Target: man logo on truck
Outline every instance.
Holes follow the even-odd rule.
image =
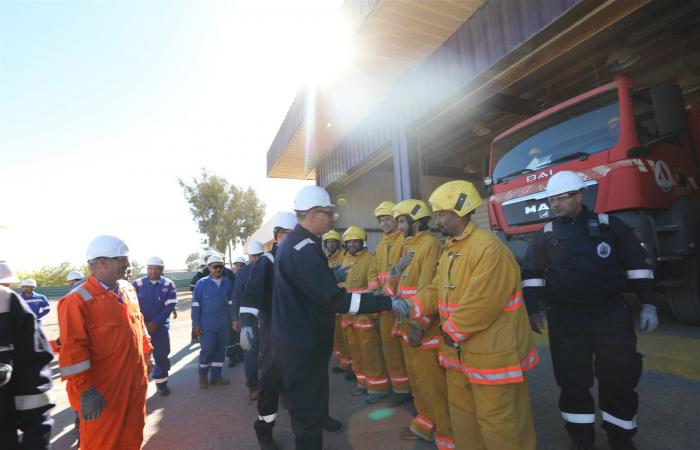
[[[549,207],[547,203],[543,202],[542,204],[536,205],[525,206],[525,211],[524,211],[526,215],[539,213],[539,218],[544,218],[549,217]]]

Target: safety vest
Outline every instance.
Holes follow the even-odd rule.
[[[419,290],[414,301],[413,319],[417,320],[421,317],[439,313],[441,329],[457,343],[457,347],[449,347],[442,341],[439,354],[440,364],[449,369],[460,371],[474,384],[503,384],[524,382],[524,372],[537,364],[539,359],[520,287],[520,269],[513,255],[498,239],[494,234],[478,229],[471,221],[460,236],[448,239],[442,250],[435,277],[429,285]]]

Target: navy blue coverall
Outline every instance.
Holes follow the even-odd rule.
[[[259,439],[266,436],[271,437],[277,416],[279,397],[283,388],[282,367],[279,361],[273,357],[271,345],[271,325],[273,321],[271,308],[273,292],[274,261],[278,246],[273,246],[271,251],[262,255],[253,265],[249,279],[245,286],[241,300],[240,317],[242,326],[259,326],[258,340],[260,360],[260,374],[258,386],[258,417],[254,424],[254,428]]]
[[[280,246],[276,255],[272,310],[272,340],[273,354],[282,364],[284,371],[284,389],[288,401],[297,450],[320,450],[322,446],[322,426],[329,413],[329,391],[328,368],[334,338],[335,314],[358,314],[375,313],[392,309],[391,299],[387,297],[347,292],[339,287],[323,251],[321,239],[298,224]]]
[[[170,323],[169,318],[177,302],[177,291],[173,281],[161,276],[158,281],[152,282],[145,276],[131,282],[137,293],[141,311],[147,324],[151,323],[157,326],[156,330],[150,333],[155,366],[151,375],[156,384],[167,383],[170,367],[169,357],[170,349],[169,329]]]
[[[522,284],[529,315],[539,312],[540,305],[545,305],[548,320],[550,348],[556,381],[561,389],[559,407],[567,430],[576,442],[590,445],[594,442],[595,405],[589,389],[597,377],[599,384],[599,398],[604,428],[611,439],[628,439],[636,433],[637,394],[635,390],[641,376],[642,360],[636,348],[637,340],[631,313],[622,295],[628,285],[636,292],[642,304],[656,304],[651,266],[646,262],[647,255],[632,231],[622,220],[610,215],[593,213],[585,208],[574,218],[558,218],[548,223],[535,236],[527,251],[522,270]]]
[[[50,305],[46,296],[42,294],[40,294],[33,292],[31,296],[27,297],[23,294],[21,294],[22,299],[25,301],[32,311],[37,318],[37,322],[41,325],[41,319],[50,312]]]
[[[52,386],[52,376],[49,364],[53,357],[48,343],[34,315],[26,303],[16,294],[8,288],[0,286],[0,364],[12,367],[11,377],[4,382],[0,382],[0,445],[5,450],[24,449],[48,449],[53,421],[49,413],[55,405],[49,394]],[[18,439],[17,429],[23,430],[22,441]]]
[[[243,294],[245,287],[249,280],[253,269],[254,264],[250,263],[240,269],[236,275],[236,280],[234,284],[232,316],[234,321],[240,321],[240,308]],[[257,388],[258,382],[258,341],[255,340],[250,351],[244,351],[244,367],[247,387],[252,388]]]
[[[202,327],[202,334],[200,338],[199,376],[207,376],[211,367],[210,380],[220,379],[225,356],[226,345],[231,327],[232,283],[227,277],[221,277],[219,286],[210,276],[198,280],[193,294],[191,314],[193,328]]]

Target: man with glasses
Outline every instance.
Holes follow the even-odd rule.
[[[272,310],[272,344],[274,357],[280,360],[284,373],[284,388],[290,407],[296,450],[321,450],[323,427],[329,416],[329,389],[328,366],[333,344],[335,314],[364,314],[392,310],[405,317],[409,314],[408,304],[403,299],[394,299],[384,296],[348,292],[336,285],[339,281],[328,266],[328,261],[322,247],[321,235],[329,231],[334,217],[333,205],[327,192],[319,186],[306,186],[299,191],[294,202],[298,224],[279,247],[276,255]]]
[[[87,249],[87,260],[91,274],[87,280],[58,302],[58,320],[62,346],[59,355],[59,368],[62,378],[68,382],[66,387],[71,406],[80,413],[80,436],[81,448],[140,448],[143,440],[143,429],[145,424],[147,379],[153,364],[151,344],[135,291],[124,278],[129,265],[129,250],[126,244],[118,237],[103,235],[94,239]]]
[[[561,389],[559,407],[575,449],[592,449],[594,444],[595,404],[589,392],[595,377],[599,383],[599,398],[604,428],[612,450],[636,448],[631,439],[637,430],[636,417],[639,399],[635,390],[641,375],[642,359],[636,348],[636,337],[631,313],[622,295],[628,285],[634,289],[642,304],[639,322],[641,332],[651,332],[657,327],[656,302],[653,286],[653,272],[646,260],[647,256],[633,232],[624,222],[612,215],[593,213],[583,203],[584,180],[571,170],[555,173],[547,184],[546,193],[556,218],[537,233],[527,251],[523,266],[522,284],[532,329],[541,334],[544,324],[539,305],[546,305],[550,346],[555,377]]]
[[[283,370],[278,360],[273,357],[271,343],[272,312],[271,307],[273,291],[274,262],[277,249],[297,223],[295,214],[288,212],[281,212],[276,215],[273,221],[273,237],[275,241],[271,250],[258,258],[252,267],[249,279],[244,288],[241,300],[240,314],[241,326],[241,345],[244,351],[250,351],[257,345],[259,353],[260,373],[258,384],[257,406],[258,416],[254,426],[259,445],[262,450],[278,449],[273,439],[273,429],[276,422],[279,399],[283,386]]]
[[[220,255],[214,254],[207,259],[209,275],[197,281],[193,294],[191,313],[193,331],[200,339],[199,374],[199,387],[205,389],[211,384],[224,386],[231,384],[229,380],[222,377],[222,370],[225,358],[226,347],[230,331],[234,327],[231,315],[233,286],[230,279],[224,276],[224,261]]]

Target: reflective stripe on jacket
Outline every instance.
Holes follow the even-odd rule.
[[[448,239],[442,250],[435,278],[429,285],[418,292],[414,304],[413,318],[439,313],[441,329],[460,345],[459,349],[449,348],[443,343],[441,347],[440,361],[444,367],[461,371],[472,383],[485,384],[500,384],[520,382],[524,381],[523,372],[535,366],[539,360],[520,288],[520,270],[511,252],[491,233],[477,228],[471,221],[460,236]]]

